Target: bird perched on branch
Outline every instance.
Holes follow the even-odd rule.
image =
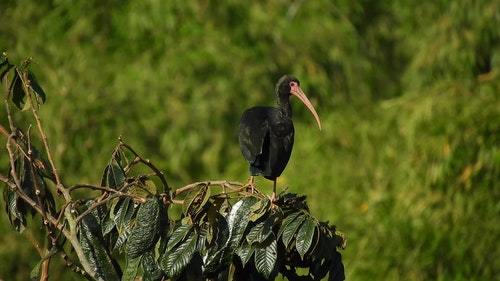
[[[279,79],[276,85],[275,92],[277,100],[277,107],[260,106],[256,106],[246,110],[241,117],[239,128],[239,142],[241,151],[246,160],[250,163],[250,179],[249,184],[254,191],[254,176],[261,175],[274,182],[273,187],[273,193],[271,197],[271,201],[276,200],[276,179],[281,175],[287,164],[290,158],[294,141],[294,127],[292,121],[292,109],[289,100],[291,95],[296,96],[312,112],[321,131],[321,125],[320,120],[314,108],[300,87],[300,83],[298,79],[290,75],[285,75]]]

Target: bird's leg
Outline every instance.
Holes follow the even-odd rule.
[[[271,202],[275,202],[276,200],[276,187],[277,179],[278,178],[274,179],[273,184],[273,191],[272,195],[270,199]]]
[[[255,193],[254,177],[253,174],[250,178],[250,183],[252,194]]]

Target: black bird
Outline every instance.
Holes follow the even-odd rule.
[[[239,128],[239,142],[241,151],[246,160],[250,163],[250,185],[254,190],[254,176],[261,175],[274,182],[273,193],[271,199],[273,202],[276,198],[276,178],[279,177],[285,168],[290,158],[294,141],[294,127],[292,121],[292,109],[288,98],[293,95],[299,98],[308,108],[314,116],[321,131],[321,124],[318,116],[314,108],[300,87],[300,83],[298,79],[293,76],[285,75],[279,79],[276,85],[275,91],[278,107],[256,106],[246,110],[241,117]]]

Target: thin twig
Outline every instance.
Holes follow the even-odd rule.
[[[134,161],[138,161],[144,164],[150,168],[158,177],[162,183],[164,187],[164,188],[163,192],[169,195],[171,190],[164,175],[157,167],[153,165],[149,159],[145,159],[139,156],[139,154],[135,152],[135,150],[123,141],[124,140],[120,137],[119,139],[120,145],[126,148],[132,153],[133,153],[135,157]]]
[[[48,142],[48,138],[44,130],[34,102],[31,93],[29,89],[30,85],[30,81],[28,78],[28,73],[29,72],[25,71],[22,76],[24,81],[23,86],[26,93],[27,99],[30,105],[32,113],[35,118],[37,124],[38,130],[42,138],[42,142],[43,142],[47,157],[52,169],[55,179],[56,183],[56,187],[63,195],[66,201],[71,201],[72,199],[67,191],[66,193],[64,186],[63,186],[59,176],[58,170],[52,158],[52,154]]]
[[[89,214],[98,207],[107,203],[112,200],[116,198],[127,197],[143,202],[147,201],[144,198],[136,196],[130,194],[122,193],[117,192],[112,194],[103,200],[96,202],[78,216],[75,220],[77,223],[81,220],[87,215]]]
[[[244,187],[244,184],[239,182],[219,181],[207,181],[203,182],[196,182],[182,187],[175,190],[173,193],[172,197],[174,198],[182,193],[192,189],[193,188],[200,185],[215,186],[221,186],[225,187],[234,188],[234,186]]]

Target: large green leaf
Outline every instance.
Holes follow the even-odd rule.
[[[245,235],[246,242],[250,244],[250,245],[254,243],[258,243],[258,237],[262,231],[263,226],[264,228],[265,221],[258,223],[250,229],[247,235]]]
[[[142,256],[139,256],[131,258],[127,258],[127,262],[121,281],[134,281],[136,278],[137,273],[140,262],[141,262]]]
[[[183,224],[176,228],[173,232],[168,241],[166,250],[167,252],[171,251],[174,247],[176,247],[179,242],[185,239],[185,238],[191,230],[193,228],[193,224],[189,223],[185,224]]]
[[[181,274],[186,267],[189,263],[196,249],[197,242],[198,238],[198,234],[194,231],[189,234],[186,240],[177,247],[173,248],[172,251],[167,251],[161,259],[161,267],[166,273],[169,277],[173,278]]]
[[[246,263],[250,260],[252,256],[255,251],[256,247],[254,247],[247,242],[245,241],[243,242],[242,242],[240,246],[237,248],[235,253],[239,256],[242,263],[243,267],[245,267]]]
[[[257,224],[251,228],[245,238],[249,244],[257,243],[261,243],[264,242],[272,233],[274,236],[272,229],[278,217],[276,213],[267,218],[266,220]]]
[[[138,257],[151,249],[157,241],[159,237],[158,223],[160,214],[159,213],[159,200],[155,198],[147,201],[140,206],[135,220],[135,225],[130,234],[125,247],[127,255],[127,258],[132,259]]]
[[[112,163],[112,164],[108,165],[105,170],[106,186],[111,187],[109,188],[117,189],[123,186],[124,185],[125,177],[125,172],[122,167],[116,164]]]
[[[203,259],[205,267],[205,273],[209,274],[212,273],[216,273],[223,269],[225,269],[231,262],[236,249],[238,247],[249,222],[250,212],[250,208],[257,200],[256,198],[251,197],[247,198],[244,198],[237,202],[233,205],[230,212],[227,217],[227,221],[229,230],[229,237],[225,244],[220,247],[211,247],[204,256]]]
[[[289,244],[295,236],[296,233],[299,228],[304,220],[306,219],[306,217],[303,213],[299,213],[301,214],[295,217],[288,223],[284,227],[282,233],[282,240],[285,247],[288,248]]]
[[[8,215],[9,220],[14,229],[19,232],[23,232],[27,224],[25,208],[19,209],[18,203],[24,204],[24,202],[18,200],[18,195],[13,191],[9,188],[4,188],[3,194],[6,207],[5,208]]]
[[[113,249],[119,249],[126,241],[131,231],[132,219],[134,215],[136,210],[134,201],[130,198],[125,198],[123,199],[118,199],[115,204],[113,201],[110,212],[110,217],[114,220],[118,233],[118,237]]]
[[[268,198],[264,198],[257,202],[251,207],[250,212],[251,212],[250,221],[255,222],[268,212],[271,206],[271,202]]]
[[[142,268],[144,273],[143,277],[143,281],[159,281],[163,277],[163,273],[159,266],[159,265],[156,259],[155,261],[154,251],[150,251],[143,255],[142,262]]]
[[[294,212],[288,215],[283,221],[278,232],[278,238],[281,237],[281,236],[283,232],[288,226],[288,225],[296,219],[301,213],[302,212],[296,211],[298,212]]]
[[[310,216],[306,216],[306,218],[300,227],[300,228],[297,233],[296,240],[296,246],[295,246],[302,259],[304,259],[304,256],[311,246],[314,236],[317,224],[316,223]]]
[[[257,247],[255,250],[254,260],[257,271],[263,275],[267,279],[272,279],[273,281],[274,277],[270,278],[272,273],[277,274],[277,270],[276,265],[278,255],[277,248],[277,242],[273,234],[268,240],[271,242],[264,244],[263,247]]]
[[[244,198],[239,201],[233,205],[227,219],[229,230],[229,239],[228,244],[230,244],[233,249],[238,246],[243,234],[246,229],[249,222],[250,212],[251,207],[257,200],[256,198],[251,197],[247,198]]]
[[[97,275],[104,280],[120,280],[120,276],[115,268],[115,262],[107,250],[103,242],[102,236],[100,236],[101,232],[99,223],[91,213],[83,218],[80,222],[79,241],[91,267],[95,269]]]

